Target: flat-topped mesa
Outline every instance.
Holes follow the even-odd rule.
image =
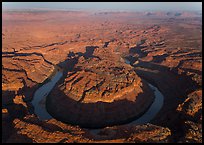
[[[119,63],[110,60],[113,58],[103,58],[101,61],[100,55],[88,58],[80,56],[77,63],[72,71],[68,72],[67,76],[62,84],[55,88],[49,96],[46,103],[48,112],[54,117],[59,120],[69,123],[78,125],[83,127],[94,128],[98,128],[113,125],[121,124],[126,123],[138,117],[146,111],[154,100],[154,96],[153,93],[147,84],[139,78],[132,68],[128,65],[124,63]]]
[[[73,100],[78,101],[84,103],[93,103],[101,101],[104,102],[113,102],[114,100],[118,100],[126,98],[127,99],[131,101],[135,101],[137,95],[130,96],[126,96],[127,93],[131,92],[137,87],[136,95],[137,94],[142,92],[140,85],[142,85],[141,80],[131,69],[121,65],[117,67],[114,63],[107,60],[101,61],[98,59],[93,58],[92,60],[88,60],[86,61],[82,55],[78,60],[82,63],[77,64],[73,72],[69,72],[64,82],[66,95],[73,99]],[[81,69],[79,70],[76,69]]]

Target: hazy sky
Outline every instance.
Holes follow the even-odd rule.
[[[129,10],[140,11],[145,10],[154,11],[164,10],[169,11],[174,10],[178,11],[189,10],[195,11],[194,10],[198,11],[202,10],[202,2],[3,2],[2,4],[3,8],[18,9],[22,9],[39,8],[58,9],[78,10]]]

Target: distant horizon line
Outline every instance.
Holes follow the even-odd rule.
[[[89,10],[81,8],[74,9],[74,8],[72,9],[68,8],[70,9],[62,8],[3,8],[2,6],[2,11],[35,11],[39,10],[44,11],[83,11],[98,12],[108,12],[106,11],[111,12],[201,12],[202,14],[202,10],[124,10],[126,9],[122,10],[124,9],[118,10],[109,10],[111,9],[96,10],[92,9],[91,11],[89,8]]]

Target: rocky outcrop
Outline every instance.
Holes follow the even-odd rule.
[[[184,114],[185,115],[187,119],[193,118],[194,121],[200,121],[200,120],[202,113],[202,90],[199,90],[195,91],[188,95],[188,98],[181,104],[179,104],[177,110]]]
[[[157,126],[150,124],[146,124],[148,125],[144,125],[133,127],[132,128],[133,130],[130,136],[127,140],[128,142],[137,143],[150,143],[148,142],[155,143],[165,143],[170,142],[170,141],[169,137],[171,136],[171,132],[169,128],[159,127],[161,126]]]
[[[121,140],[119,142],[138,143],[158,142],[162,143],[169,142],[170,142],[171,131],[167,128],[162,127],[151,124],[145,124],[143,125],[137,125],[139,126],[131,125],[124,125],[111,127],[107,127],[103,129],[96,131],[91,131],[89,132],[91,133],[87,134],[87,138],[93,138],[95,142],[107,141],[111,141],[119,139]]]
[[[86,142],[89,140],[82,137],[83,131],[79,128],[77,127],[73,128],[69,125],[61,124],[55,120],[51,120],[47,122],[43,122],[39,120],[39,119],[32,115],[28,115],[22,119],[14,119],[12,123],[15,130],[13,130],[11,134],[7,140],[6,139],[6,143],[32,143],[30,142],[37,143],[58,143],[62,142],[67,143],[82,142]]]
[[[191,121],[185,121],[184,128],[185,134],[184,139],[183,137],[181,141],[187,143],[202,143],[202,124],[200,123],[195,123]]]

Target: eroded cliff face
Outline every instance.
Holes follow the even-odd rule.
[[[48,142],[202,142],[202,38],[202,30],[201,17],[193,13],[183,13],[179,14],[169,13],[100,13],[93,15],[83,12],[37,12],[3,12],[2,17],[3,21],[2,26],[2,119],[2,142],[39,142],[43,143]],[[55,117],[61,119],[62,113],[66,114],[68,113],[74,115],[69,122],[78,120],[78,124],[85,122],[89,123],[92,116],[96,118],[94,124],[103,125],[102,121],[112,120],[106,123],[106,125],[112,122],[123,122],[122,118],[129,118],[137,116],[147,108],[152,101],[153,97],[151,91],[143,79],[148,81],[157,86],[164,96],[164,104],[161,110],[149,124],[141,125],[126,125],[101,128],[97,134],[93,134],[92,131],[54,119],[41,121],[34,113],[32,104],[30,102],[36,89],[48,81],[50,77],[55,73],[55,64],[63,68],[63,76],[51,93],[48,97],[51,104],[49,108],[54,108],[53,113]],[[126,64],[121,57],[124,57],[130,61],[130,65]],[[108,110],[109,114],[104,112]],[[71,118],[62,118],[66,120]],[[118,111],[122,113],[117,114]]]

